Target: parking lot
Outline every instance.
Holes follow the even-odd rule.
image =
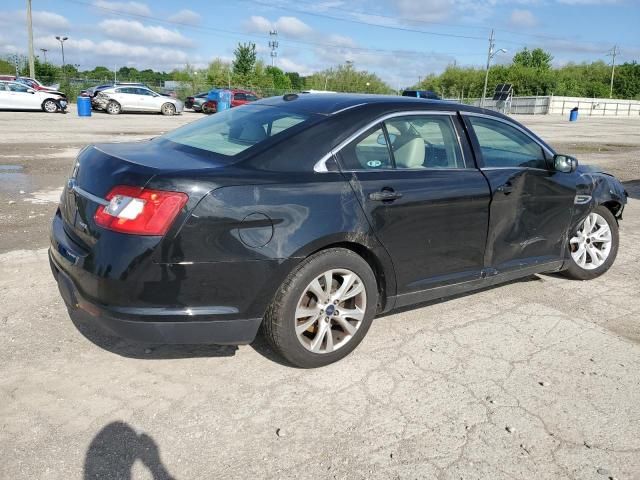
[[[0,112],[0,453],[0,479],[95,479],[304,478],[581,479],[640,478],[640,118],[582,118],[574,124],[556,116],[517,117],[561,152],[576,155],[581,162],[603,166],[623,181],[631,197],[620,228],[621,244],[617,261],[607,274],[590,282],[569,281],[555,275],[539,275],[492,289],[379,317],[356,352],[337,364],[309,372],[282,365],[261,339],[246,347],[142,345],[115,338],[96,330],[85,317],[70,317],[58,293],[47,262],[48,226],[77,151],[88,143],[147,139],[203,116],[189,111],[179,116],[94,114],[91,118],[16,112]]]

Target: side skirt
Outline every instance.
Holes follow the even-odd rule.
[[[483,272],[482,278],[455,284],[442,286],[436,288],[398,295],[393,298],[389,298],[388,303],[393,305],[393,308],[399,308],[457,295],[468,292],[508,282],[517,279],[526,277],[534,274],[555,272],[561,270],[563,266],[563,260],[560,260],[541,264],[532,265],[524,268],[498,273],[490,268]]]

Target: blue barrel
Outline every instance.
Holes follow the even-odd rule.
[[[232,95],[231,91],[227,90],[220,90],[219,94],[218,111],[226,110],[227,109],[231,108],[231,95]]]
[[[83,117],[90,117],[92,112],[91,101],[90,97],[79,96],[77,99],[77,108],[78,116]]]
[[[573,122],[577,121],[578,117],[578,109],[579,108],[575,107],[570,111],[569,121],[572,122]]]

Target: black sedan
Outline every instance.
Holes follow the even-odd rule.
[[[572,279],[590,279],[605,273],[613,263],[618,250],[618,223],[626,203],[626,193],[616,177],[578,167],[576,159],[557,153],[535,134],[507,116],[458,104],[404,97],[310,94],[270,98],[211,116],[149,141],[88,146],[79,154],[52,225],[50,256],[52,269],[67,305],[91,313],[95,322],[122,336],[146,342],[242,344],[252,342],[260,327],[275,350],[297,367],[320,367],[346,356],[365,336],[376,314],[542,272],[563,272]]]

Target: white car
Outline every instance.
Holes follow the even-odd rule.
[[[39,90],[35,90],[22,83],[7,81],[0,81],[0,110],[6,109],[15,110],[42,110],[48,113],[54,113],[58,111],[64,112],[67,107],[67,100],[65,96],[59,92],[54,92]]]
[[[108,113],[113,114],[118,114],[122,112],[159,112],[165,115],[174,115],[183,111],[183,103],[179,100],[170,97],[164,96],[145,87],[137,86],[117,86],[100,91],[93,99],[92,104],[93,108],[100,110],[104,110]]]

